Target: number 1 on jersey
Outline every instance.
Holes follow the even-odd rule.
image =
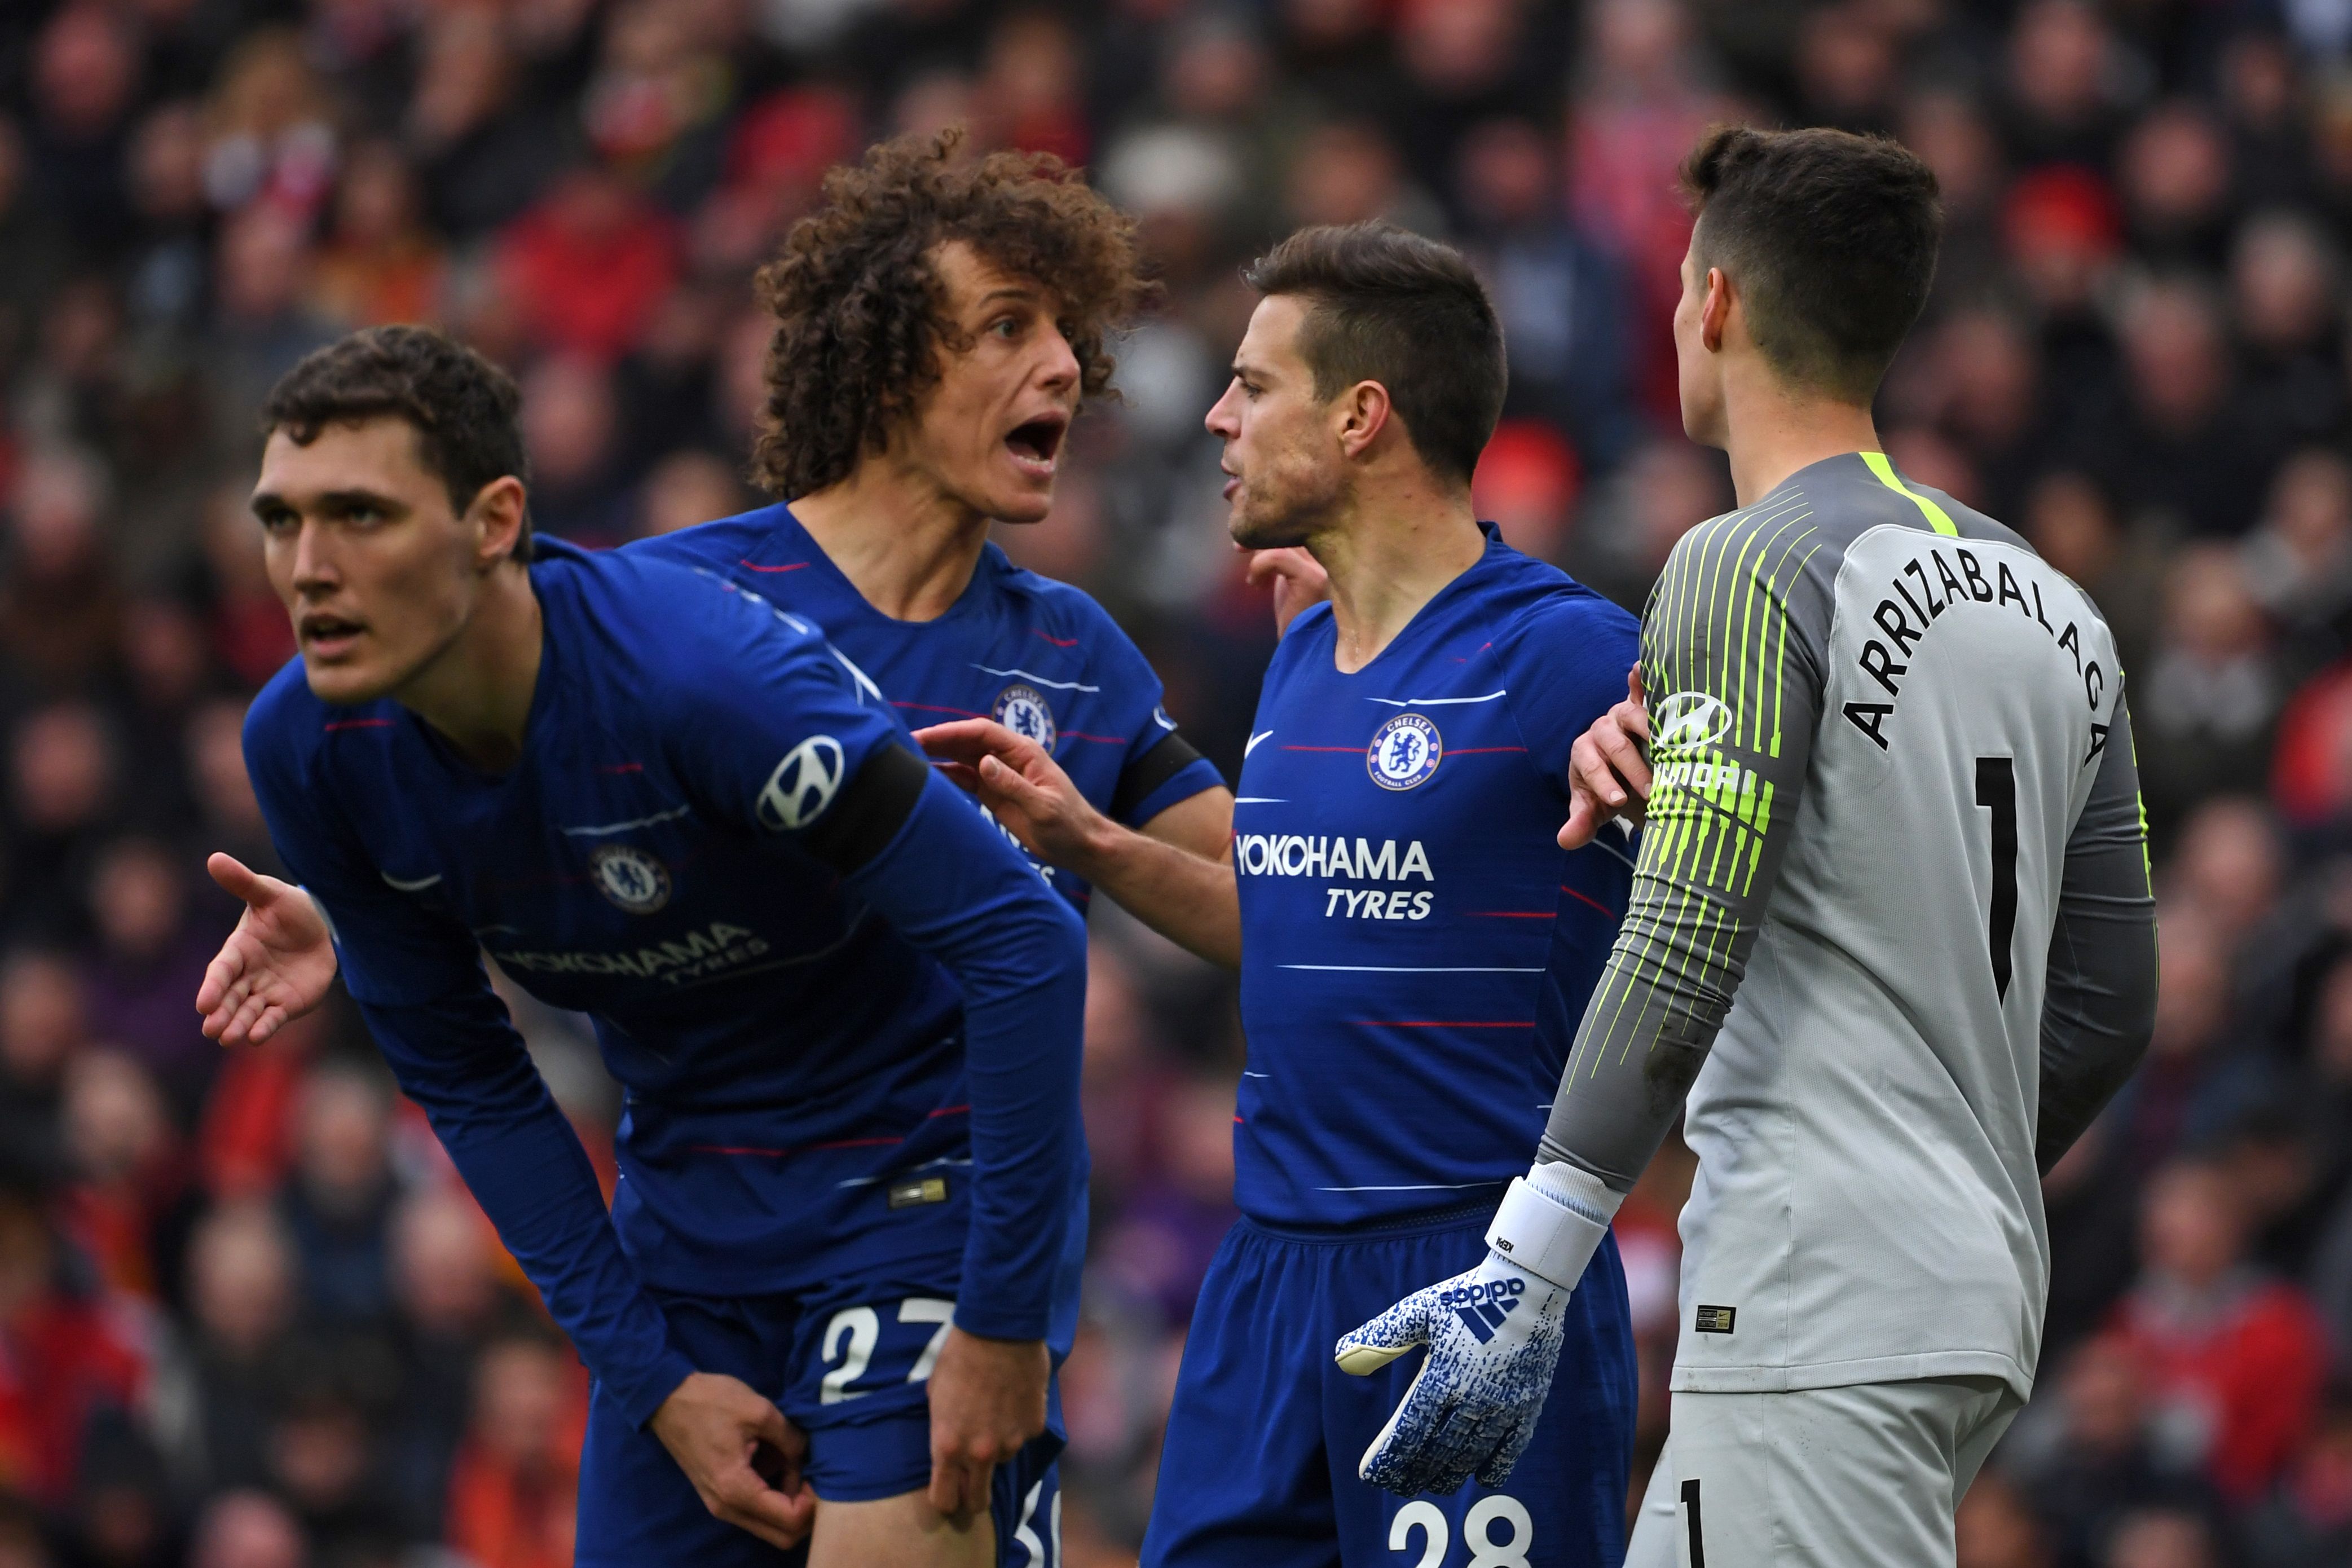
[[[1990,811],[1990,857],[1993,878],[1988,934],[1990,963],[1998,997],[2004,1002],[2011,975],[2011,955],[2018,891],[2016,868],[2018,843],[2016,793],[2013,759],[2007,757],[1980,757],[1976,762],[1976,803]]]

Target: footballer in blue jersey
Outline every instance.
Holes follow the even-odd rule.
[[[1069,904],[920,758],[895,710],[816,629],[721,576],[648,556],[593,555],[528,537],[512,384],[471,353],[415,328],[347,338],[289,372],[263,413],[271,434],[255,500],[271,578],[291,610],[302,653],[257,699],[247,725],[247,763],[279,853],[331,923],[346,982],[386,1057],[595,1376],[576,1548],[582,1563],[773,1563],[814,1522],[813,1562],[981,1563],[1023,1549],[1042,1562],[1036,1503],[1057,1447],[1049,1366],[1074,1330],[1086,1161],[1076,1106],[1084,932]],[[483,952],[535,996],[593,1016],[606,1064],[627,1091],[613,1212],[488,984]],[[257,889],[231,950],[260,941],[279,885]],[[238,1013],[233,967],[226,952],[199,1005]],[[928,1542],[906,1528],[918,1503],[933,1510]]]
[[[1610,841],[1570,854],[1558,846],[1573,743],[1618,696],[1637,651],[1635,620],[1550,567],[1517,553],[1474,517],[1467,481],[1501,404],[1503,352],[1491,304],[1458,255],[1384,226],[1301,231],[1253,270],[1262,300],[1208,427],[1225,440],[1235,540],[1291,559],[1283,588],[1327,580],[1329,599],[1290,620],[1266,679],[1235,799],[1234,838],[1224,864],[1187,857],[1093,815],[1037,748],[955,727],[925,734],[1024,841],[1101,882],[1118,877],[1129,908],[1196,910],[1197,949],[1237,952],[1248,1056],[1235,1117],[1237,1223],[1205,1279],[1184,1351],[1142,1560],[1148,1568],[1333,1568],[1411,1562],[1446,1568],[1613,1568],[1622,1559],[1636,1388],[1628,1305],[1614,1246],[1601,1246],[1559,1323],[1569,1343],[1512,1482],[1398,1499],[1362,1479],[1360,1467],[1411,1381],[1403,1363],[1356,1376],[1334,1362],[1334,1342],[1444,1263],[1456,1272],[1486,1254],[1487,1222],[1546,1114],[1577,1020],[1607,958],[1630,887],[1630,859]]]
[[[1148,832],[1171,809],[1196,800],[1208,820],[1202,846],[1214,847],[1229,819],[1224,779],[1183,739],[1161,705],[1162,685],[1140,652],[1098,604],[1080,590],[1017,567],[994,542],[983,543],[964,587],[940,614],[923,621],[894,618],[870,603],[786,505],[779,504],[633,544],[626,550],[706,564],[793,613],[808,616],[873,679],[914,728],[970,720],[991,720],[1055,755],[1084,797],[1115,821]],[[1087,882],[1067,868],[1046,868],[1057,889],[1082,909],[1091,899]]]
[[[1003,154],[963,162],[952,134],[886,143],[829,181],[827,204],[796,227],[761,288],[778,322],[755,468],[763,484],[796,500],[629,546],[623,555],[702,568],[825,627],[835,651],[888,691],[909,723],[983,715],[1055,749],[1096,806],[1162,843],[1220,857],[1230,835],[1231,794],[1160,710],[1160,685],[1131,643],[1086,595],[1017,569],[986,538],[992,522],[1034,522],[1045,515],[1061,438],[1081,397],[1108,382],[1103,331],[1139,299],[1130,223],[1048,160]],[[299,900],[277,903],[275,943],[210,986],[211,1031],[228,1043],[259,1038],[322,996],[335,968],[324,934],[299,931]],[[878,1353],[922,1382],[934,1304],[829,1318],[819,1357],[830,1369],[820,1404],[860,1399],[872,1379],[855,1371]],[[1058,1562],[1059,1491],[1050,1465],[999,1519],[1000,1561],[1025,1568]],[[767,1361],[791,1353],[790,1320],[761,1299],[697,1319]],[[625,1489],[590,1500],[608,1513],[643,1517],[640,1539],[692,1544],[702,1540],[673,1505]],[[866,1543],[869,1557],[936,1543],[936,1531],[883,1532]],[[927,374],[899,346],[926,335],[936,352]],[[1053,872],[1055,886],[1082,909],[1087,883]],[[771,1157],[762,1146],[728,1145],[748,1170]],[[1011,267],[1053,259],[1051,282]]]

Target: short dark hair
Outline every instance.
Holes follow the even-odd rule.
[[[1244,279],[1264,296],[1300,295],[1309,302],[1297,343],[1320,400],[1367,379],[1384,386],[1415,450],[1432,469],[1466,483],[1499,418],[1508,378],[1502,330],[1485,287],[1459,251],[1392,225],[1378,221],[1345,226],[1318,226],[1297,230],[1245,269]]]
[[[487,484],[510,475],[529,484],[529,460],[518,418],[521,395],[512,376],[475,350],[429,328],[394,324],[355,331],[305,356],[277,383],[262,405],[259,425],[264,437],[281,429],[299,446],[308,446],[329,424],[359,422],[387,416],[404,419],[415,427],[422,463],[444,481],[455,510],[462,513]],[[531,528],[527,515],[512,556],[518,562],[530,559]]]
[[[793,226],[778,256],[755,277],[758,300],[775,316],[752,463],[755,482],[783,500],[796,500],[845,479],[864,454],[883,451],[892,432],[941,374],[940,350],[967,348],[945,313],[949,300],[931,258],[940,245],[961,240],[991,264],[1053,291],[1081,373],[1082,397],[1107,391],[1115,366],[1107,341],[1154,291],[1139,272],[1136,224],[1051,153],[999,151],[973,160],[962,157],[963,129],[952,126],[933,135],[905,135],[873,146],[858,164],[836,167],[824,177],[822,205]]]
[[[1891,139],[1822,128],[1772,132],[1719,125],[1703,137],[1681,167],[1681,187],[1697,220],[1693,241],[1696,265],[1720,267],[1743,291],[1751,332],[1768,362],[1786,379],[1856,404],[1867,404],[1927,299],[1943,225],[1937,182],[1928,164]]]

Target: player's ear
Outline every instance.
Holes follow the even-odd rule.
[[[1344,456],[1351,459],[1362,457],[1388,424],[1392,407],[1387,389],[1379,382],[1368,380],[1357,383],[1332,399],[1334,431]]]
[[[1705,294],[1700,311],[1700,330],[1704,345],[1710,353],[1720,353],[1735,302],[1735,294],[1731,281],[1720,267],[1710,267],[1707,271]]]
[[[478,491],[467,508],[467,521],[475,531],[478,564],[485,568],[513,556],[520,538],[526,516],[527,493],[521,481],[510,474],[491,481]]]

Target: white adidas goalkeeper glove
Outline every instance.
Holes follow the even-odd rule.
[[[1412,1294],[1339,1341],[1335,1355],[1341,1371],[1359,1376],[1376,1372],[1417,1345],[1428,1345],[1428,1356],[1403,1399],[1359,1463],[1359,1477],[1401,1496],[1452,1493],[1475,1474],[1483,1486],[1503,1485],[1534,1434],[1561,1352],[1567,1303],[1612,1220],[1621,1197],[1588,1173],[1563,1163],[1538,1163],[1527,1178],[1514,1180],[1487,1234],[1490,1253],[1478,1267]]]

